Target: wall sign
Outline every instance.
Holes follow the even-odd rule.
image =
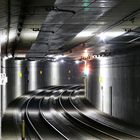
[[[8,79],[5,73],[0,73],[0,85],[6,85],[6,84],[8,81]]]

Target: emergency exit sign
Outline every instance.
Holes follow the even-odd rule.
[[[8,79],[5,73],[0,73],[0,85],[6,85],[6,84],[8,81]]]

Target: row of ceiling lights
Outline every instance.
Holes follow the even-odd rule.
[[[87,51],[89,50],[84,50],[84,52],[81,57],[80,59],[76,60],[75,61],[76,64],[80,64],[82,62],[92,60],[92,59],[101,57],[110,56],[110,52],[106,51],[102,52],[104,53],[98,54],[91,54]],[[54,58],[52,60],[55,62],[59,62],[63,63],[68,60],[64,59],[67,57],[64,55],[53,55],[55,56],[51,55],[49,57],[48,55],[48,59],[50,57]]]
[[[77,34],[75,38],[84,38],[88,37],[97,36],[100,40],[105,41],[109,39],[114,38],[121,35],[125,33],[125,31],[121,31],[117,32],[116,31],[110,32],[104,32],[97,35],[96,35],[91,31],[82,31],[78,34]],[[4,43],[6,41],[7,37],[6,33],[1,33],[0,36],[0,43]],[[10,40],[14,38],[15,34],[15,31],[10,31],[10,38],[9,36]],[[39,29],[33,28],[33,32],[35,30],[36,32],[37,30],[37,34],[39,31]],[[48,32],[53,32],[51,31],[45,31]],[[31,32],[30,34],[29,32],[30,35],[28,36],[31,36]],[[33,35],[35,33],[32,33],[32,34]],[[26,34],[25,37],[27,36]]]
[[[85,31],[87,30],[83,31],[78,34],[77,34],[76,38],[81,38],[88,37],[97,36],[100,40],[104,41],[108,39],[114,38],[124,34],[126,32],[124,31],[119,31],[105,32],[95,35],[97,34],[95,34],[91,31]]]

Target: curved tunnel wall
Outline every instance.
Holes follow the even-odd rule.
[[[46,85],[55,85],[72,84],[82,84],[83,82],[82,72],[81,72],[80,68],[82,64],[80,64],[78,65],[73,62],[66,62],[62,63],[58,62],[46,62],[45,65],[45,81]]]
[[[24,59],[17,59],[11,58],[9,59],[3,60],[2,72],[5,73],[6,73],[8,80],[7,84],[2,86],[2,105],[3,107],[2,112],[4,113],[6,108],[11,101],[20,96],[27,93],[29,91],[36,90],[34,89],[40,88],[45,86],[45,82],[44,81],[45,77],[43,76],[44,64],[43,62],[39,61],[28,61]]]
[[[8,79],[8,80],[7,84],[2,86],[2,112],[5,112],[5,110],[7,106],[11,101],[17,97],[21,96],[22,95],[26,92],[26,80],[24,75],[26,66],[26,62],[23,60],[17,59],[19,60],[13,59],[6,59],[8,60],[3,60],[2,71],[4,73],[6,73],[6,75]]]
[[[45,83],[45,79],[44,75],[45,71],[44,73],[45,69],[44,70],[45,66],[45,63],[40,61],[28,61],[26,62],[27,64],[27,70],[28,84],[27,82],[28,91],[31,91],[45,86],[46,85]]]
[[[6,85],[2,87],[2,112],[4,113],[9,103],[16,98],[22,95],[27,93],[29,91],[35,90],[39,88],[41,88],[52,85],[74,84],[82,84],[83,82],[82,72],[81,72],[80,68],[82,64],[77,65],[73,62],[66,62],[62,63],[58,62],[38,61],[28,61],[24,59],[20,59],[8,58],[10,59],[3,60],[3,65],[2,69],[3,73],[6,73],[7,78],[8,76],[8,81]]]
[[[118,118],[134,124],[139,124],[140,126],[140,109],[139,111],[140,103],[140,53],[133,53],[124,55],[120,55],[112,57],[104,58],[106,57],[100,58],[98,58],[92,61],[91,64],[93,71],[88,80],[88,98],[93,105],[98,109],[106,113]]]

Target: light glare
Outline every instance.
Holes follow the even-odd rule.
[[[97,35],[100,39],[100,40],[104,41],[108,39],[109,39],[120,36],[121,35],[125,33],[126,32],[105,32],[103,33],[99,33],[101,34]]]
[[[4,33],[1,33],[0,36],[0,43],[5,43],[7,40],[7,35],[4,31]],[[10,41],[16,37],[16,32],[14,31],[10,31],[9,35],[9,39]]]
[[[88,76],[89,74],[89,66],[85,60],[84,70],[85,71],[83,71],[85,76]]]
[[[83,55],[86,59],[89,55],[88,52],[89,51],[85,50]]]
[[[81,62],[78,60],[76,60],[75,63],[78,64]]]
[[[39,32],[33,32],[25,31],[22,33],[22,37],[26,39],[33,39],[37,37]]]
[[[62,55],[56,55],[55,58],[57,60],[66,56]]]
[[[63,59],[59,62],[64,63],[64,60]]]
[[[92,36],[92,32],[90,31],[83,31],[79,33],[79,35],[78,33],[76,37],[87,37]]]
[[[89,75],[89,67],[85,67],[84,70],[84,75],[87,76]]]

